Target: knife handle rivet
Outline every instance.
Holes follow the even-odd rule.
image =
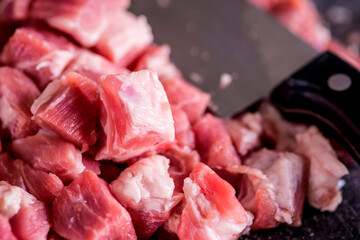
[[[339,73],[340,74],[335,74],[331,76],[330,77],[328,80],[328,86],[331,90],[336,91],[344,91],[351,87],[352,82],[351,78],[345,74]]]

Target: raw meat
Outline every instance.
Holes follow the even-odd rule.
[[[146,18],[143,16],[137,17],[129,12],[118,12],[109,24],[96,45],[96,48],[99,53],[120,66],[125,67],[127,66],[146,49],[146,47],[152,43],[153,39],[151,28],[148,24]]]
[[[98,83],[99,83],[100,77],[105,74],[128,74],[130,73],[128,69],[119,67],[115,64],[109,61],[100,55],[91,52],[86,50],[82,50],[84,51],[80,51],[76,58],[72,61],[66,69],[64,73],[72,72],[76,72]]]
[[[64,32],[70,35],[82,45],[86,47],[92,47],[98,42],[108,25],[112,23],[114,15],[119,13],[123,9],[128,7],[131,0],[69,0],[65,1],[47,0],[34,0],[32,7],[32,17],[42,19],[52,27],[56,29]]]
[[[190,149],[194,149],[195,147],[195,136],[193,131],[192,130],[191,125],[187,116],[185,112],[178,108],[174,107],[171,108],[174,122],[175,134],[175,141],[178,146],[183,147],[189,147]]]
[[[6,133],[1,134],[4,136],[5,134],[14,139],[28,136],[36,133],[38,128],[34,121],[31,120],[31,115],[30,108],[33,102],[40,94],[40,93],[35,84],[24,74],[20,71],[9,67],[4,66],[0,68],[0,113],[1,127]]]
[[[182,194],[174,194],[174,183],[168,172],[169,164],[169,159],[159,155],[155,155],[140,160],[135,163],[120,173],[119,178],[110,184],[110,189],[111,191],[119,201],[129,212],[133,221],[138,238],[143,239],[149,238],[170,216],[170,211],[182,200]]]
[[[215,174],[209,167],[202,163],[198,163],[194,168],[189,178],[186,178],[184,182],[184,192],[186,204],[182,212],[179,225],[177,231],[178,236],[180,240],[208,240],[216,239],[220,240],[235,239],[248,231],[253,219],[252,215],[245,211],[235,196],[235,191],[232,186]]]
[[[13,234],[19,239],[28,240],[38,239],[40,240],[44,239],[45,240],[50,228],[49,218],[49,214],[45,204],[38,200],[33,196],[22,189],[18,187],[10,185],[6,182],[2,181],[0,183],[0,215],[7,217],[10,221],[11,226]]]
[[[75,55],[75,46],[62,36],[48,30],[42,28],[22,27],[21,28],[17,28],[15,32],[4,47],[1,57],[1,61],[6,64],[23,70],[33,77],[40,89],[44,89],[47,84],[61,75],[66,66]]]
[[[164,90],[159,81],[156,72],[145,70],[144,71],[134,72],[127,76],[123,75],[107,75],[102,77],[100,81],[100,95],[101,103],[100,116],[101,124],[105,134],[102,140],[102,145],[96,156],[95,160],[108,159],[112,159],[118,162],[122,162],[132,157],[138,156],[150,151],[154,152],[162,145],[171,143],[174,139],[174,124],[169,103]]]
[[[241,164],[240,158],[237,154],[230,137],[225,128],[221,120],[208,113],[198,121],[196,123],[193,127],[196,139],[196,147],[201,157],[201,161],[205,163],[212,168],[224,168],[230,166],[236,166]]]
[[[245,209],[251,211],[254,215],[254,221],[251,228],[255,230],[259,229],[276,227],[280,223],[285,223],[292,226],[300,226],[304,201],[306,193],[308,165],[304,159],[292,153],[286,152],[278,152],[265,149],[259,151],[251,154],[249,158],[243,163],[247,166],[240,166],[236,169],[244,175],[241,179],[238,198]]]
[[[28,18],[29,12],[30,4],[32,0],[0,0],[0,22],[10,22],[24,20]]]
[[[84,166],[82,162],[82,156],[79,150],[75,148],[73,144],[56,135],[50,134],[45,132],[41,132],[36,135],[21,139],[16,140],[11,143],[10,148],[14,155],[24,160],[30,164],[36,169],[37,169],[56,174],[61,179],[64,181],[72,180],[84,170]]]
[[[98,112],[98,88],[96,83],[85,77],[73,72],[70,72],[60,80],[55,81],[49,84],[32,106],[31,111],[34,115],[34,119],[41,127],[54,132],[73,143],[84,151],[87,151],[89,146],[95,144],[96,140],[96,134],[95,130],[97,122]]]
[[[41,170],[37,170],[33,168],[22,160],[18,159],[14,160],[10,158],[10,156],[6,153],[0,154],[0,180],[4,180],[11,184],[22,188],[34,196],[38,199],[46,203],[52,203],[56,196],[57,196],[64,186],[61,180],[54,174],[45,172]]]
[[[64,238],[76,240],[77,239],[120,239],[127,240],[136,239],[135,231],[129,214],[116,200],[111,194],[105,182],[97,177],[96,174],[90,171],[86,171],[77,177],[70,185],[66,187],[55,200],[52,207],[53,223],[53,227],[56,232]]]
[[[92,171],[97,175],[101,174],[100,165],[100,163],[92,158],[88,156],[84,155],[82,157],[82,162],[85,168],[84,171],[86,170],[88,171]]]
[[[17,239],[12,232],[11,227],[11,226],[8,219],[2,215],[0,213],[0,235],[2,240],[17,240]]]
[[[310,160],[310,168],[308,189],[307,196],[310,205],[323,211],[335,211],[337,207],[342,201],[341,192],[339,188],[340,184],[340,178],[349,173],[348,170],[338,159],[335,152],[331,146],[329,141],[325,138],[315,126],[310,126],[307,130],[296,135],[296,143],[293,150],[299,154],[302,155]]]
[[[240,156],[244,156],[255,149],[261,146],[263,140],[261,139],[263,131],[262,124],[262,116],[258,113],[245,113],[241,118],[235,119],[225,119],[224,124]]]

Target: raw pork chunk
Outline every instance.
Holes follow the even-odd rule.
[[[172,115],[174,120],[175,136],[176,144],[181,147],[189,147],[190,149],[194,149],[195,147],[195,136],[188,118],[185,112],[178,108],[174,107],[172,107]]]
[[[30,165],[19,159],[15,160],[11,159],[7,153],[0,154],[0,180],[4,180],[13,185],[18,186],[30,193],[38,199],[46,203],[52,203],[56,196],[57,196],[64,186],[61,180],[54,174],[32,168]]]
[[[29,12],[30,4],[32,0],[0,0],[0,22],[11,22],[15,21],[24,20],[29,16]]]
[[[36,169],[37,169],[56,174],[61,179],[64,181],[72,180],[84,170],[84,166],[82,162],[82,156],[79,150],[75,148],[73,144],[56,135],[43,132],[41,132],[36,135],[21,139],[17,139],[10,144],[10,148],[14,155],[24,160],[30,164]]]
[[[87,50],[81,50],[77,56],[69,65],[66,69],[64,73],[72,72],[76,72],[92,80],[98,84],[101,76],[107,74],[130,74],[129,70],[125,68],[122,68],[111,62],[102,56]]]
[[[84,166],[86,171],[92,171],[98,175],[102,174],[101,173],[100,165],[99,161],[96,161],[92,158],[86,155],[83,155],[82,158],[82,162]]]
[[[194,132],[196,137],[196,149],[198,150],[201,157],[201,161],[205,163],[212,168],[224,168],[230,166],[234,166],[242,164],[232,143],[231,139],[224,126],[222,121],[216,117],[210,114],[207,114],[201,118],[193,127]]]
[[[0,235],[2,240],[17,240],[17,239],[13,233],[11,229],[11,226],[8,219],[4,216],[0,214]]]
[[[66,66],[75,55],[75,46],[65,38],[48,30],[37,28],[23,27],[17,29],[4,47],[1,57],[1,61],[6,64],[23,70],[33,77],[40,89],[44,89],[48,83],[61,75]]]
[[[121,172],[118,179],[111,183],[110,188],[111,191],[119,201],[129,212],[133,221],[138,238],[143,239],[149,238],[170,216],[170,211],[182,200],[182,194],[178,194],[174,195],[174,183],[168,172],[169,164],[169,159],[159,155],[153,155],[153,156],[146,158],[140,160]]]
[[[9,67],[0,67],[0,112],[1,128],[12,138],[21,138],[35,133],[39,127],[31,119],[31,115],[30,108],[33,102],[40,94],[40,93],[35,84],[24,74],[20,71]]]
[[[163,85],[171,105],[184,111],[187,115],[190,122],[193,123],[203,115],[210,101],[210,95],[202,91],[184,80],[180,72],[173,63],[171,63],[169,58],[170,54],[170,49],[167,45],[159,46],[154,45],[148,48],[135,64],[135,70],[150,69],[155,71],[159,74],[159,78]]]
[[[157,148],[170,143],[174,140],[174,124],[169,103],[164,90],[159,81],[156,72],[145,70],[144,71],[134,72],[127,76],[123,75],[107,75],[102,77],[100,81],[100,97],[101,101],[100,118],[105,135],[102,140],[102,145],[96,156],[95,160],[108,159],[113,159],[114,161],[121,162],[133,157],[138,156],[150,151],[155,152]]]
[[[32,17],[45,20],[51,27],[64,32],[70,35],[82,45],[86,47],[92,47],[97,43],[105,29],[112,21],[112,16],[119,13],[123,9],[128,7],[130,3],[130,0],[69,0],[62,1],[52,0],[34,0],[32,8]]]
[[[38,200],[33,196],[22,189],[18,187],[10,185],[6,182],[2,181],[0,183],[0,215],[7,217],[10,221],[11,226],[13,234],[19,239],[26,240],[32,240],[36,239],[43,240],[47,239],[47,235],[50,229],[49,214],[47,209],[44,203]]]
[[[263,149],[252,154],[244,163],[247,166],[240,166],[236,168],[240,173],[244,174],[241,179],[239,186],[239,194],[238,198],[245,209],[251,211],[254,215],[254,222],[251,228],[256,230],[260,229],[276,227],[280,223],[285,223],[292,226],[300,226],[304,201],[306,193],[308,166],[307,162],[302,158],[295,154],[287,152],[276,152],[271,150]]]
[[[203,163],[199,163],[195,167],[189,178],[186,178],[184,182],[184,191],[186,204],[182,212],[179,225],[177,231],[178,236],[180,240],[228,240],[237,239],[240,235],[247,232],[252,222],[253,217],[247,212],[243,208],[235,196],[235,189]]]
[[[31,108],[35,121],[42,127],[48,130],[56,133],[73,143],[84,151],[88,150],[89,146],[95,144],[96,140],[96,134],[95,130],[97,122],[98,112],[98,88],[96,83],[85,77],[73,72],[70,72],[60,80],[55,81],[48,85],[46,89],[42,93],[38,99],[37,98]]]
[[[311,126],[304,132],[296,134],[296,144],[294,147],[294,151],[304,156],[310,160],[310,170],[307,197],[310,205],[323,211],[335,211],[338,205],[342,202],[342,198],[340,189],[343,181],[339,179],[348,173],[348,170],[339,160],[329,141],[325,138],[315,126]]]
[[[127,240],[136,239],[135,231],[129,214],[124,207],[121,206],[111,194],[105,181],[97,177],[95,173],[89,171],[81,174],[68,186],[63,189],[60,194],[55,200],[52,207],[53,225],[54,230],[60,235],[66,239],[79,240],[85,239],[90,240],[99,239],[112,239]]]
[[[113,18],[111,22],[101,36],[96,46],[96,48],[99,53],[120,66],[125,67],[131,63],[145,50],[147,46],[151,44],[153,40],[151,29],[144,16],[137,17],[129,12],[118,12]]]
[[[255,149],[261,146],[263,140],[261,139],[263,131],[262,124],[262,116],[258,113],[247,113],[240,118],[234,119],[225,119],[224,124],[240,156],[244,156]]]

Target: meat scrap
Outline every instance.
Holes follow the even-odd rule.
[[[98,110],[98,88],[96,83],[85,77],[71,71],[60,80],[55,81],[48,85],[39,98],[37,98],[31,108],[35,121],[42,127],[50,131],[54,132],[73,143],[84,151],[88,150],[89,146],[94,145],[97,139],[95,129],[97,124]]]
[[[177,234],[180,240],[190,240],[194,239],[201,240],[215,239],[228,240],[237,239],[240,235],[248,232],[253,218],[251,214],[245,211],[235,196],[235,191],[232,186],[218,176],[209,167],[202,163],[198,163],[194,168],[189,178],[185,179],[184,184],[185,206],[182,212],[179,224],[177,230]]]
[[[262,149],[251,154],[244,164],[247,166],[240,166],[234,169],[243,175],[239,184],[239,193],[238,198],[244,208],[254,214],[254,221],[251,228],[256,230],[260,229],[276,227],[279,223],[285,223],[292,226],[300,226],[304,201],[306,193],[308,170],[308,165],[304,158],[289,152],[277,152],[272,150]]]
[[[39,90],[33,82],[25,74],[18,70],[4,66],[0,68],[0,113],[1,127],[3,132],[6,131],[2,135],[3,137],[7,135],[13,139],[26,137],[26,136],[34,134],[38,129],[37,125],[31,119],[31,115],[30,108],[33,102],[40,94]]]
[[[169,103],[164,90],[159,81],[156,72],[145,70],[144,71],[134,72],[128,75],[107,75],[102,77],[100,81],[100,96],[101,102],[100,117],[101,123],[105,136],[100,140],[103,141],[100,149],[96,155],[96,160],[107,159],[112,159],[118,162],[122,162],[132,157],[139,156],[148,152],[156,152],[156,149],[165,144],[171,143],[174,139],[174,124]]]
[[[195,136],[193,130],[192,132],[191,124],[185,112],[182,110],[178,108],[174,107],[171,108],[174,122],[175,134],[175,141],[177,145],[181,147],[185,147],[185,146],[191,149],[195,149]]]
[[[29,27],[22,27],[17,29],[4,47],[1,56],[1,61],[6,64],[23,70],[31,76],[33,77],[40,89],[44,89],[47,84],[60,76],[68,63],[75,57],[76,47],[64,37],[46,29]]]
[[[13,186],[4,181],[0,181],[0,215],[2,215],[9,219],[12,231],[15,236],[19,239],[29,240],[38,239],[46,239],[48,233],[50,228],[49,213],[44,203],[36,199],[36,198],[19,187]]]
[[[105,181],[97,177],[95,173],[89,171],[81,174],[57,196],[52,206],[53,226],[54,230],[61,236],[68,239],[87,239],[91,240],[98,239],[112,239],[127,240],[136,239],[135,231],[129,213],[116,200],[111,194]]]
[[[121,172],[117,180],[116,180],[110,184],[110,190],[124,207],[128,210],[130,214],[135,227],[136,232],[139,239],[145,239],[150,237],[170,216],[170,211],[182,200],[182,194],[174,194],[174,180],[169,176],[168,169],[170,160],[160,155],[153,155],[153,156],[146,158],[140,160]]]
[[[30,5],[32,0],[1,0],[0,3],[0,22],[7,22],[5,23],[11,22],[24,20],[28,18],[29,17],[29,13]]]
[[[17,239],[13,233],[11,229],[11,226],[8,219],[4,216],[0,214],[0,236],[2,236],[2,239],[5,240],[17,240]]]

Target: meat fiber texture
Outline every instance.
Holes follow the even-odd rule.
[[[75,56],[76,47],[64,37],[49,30],[43,28],[23,27],[17,29],[4,47],[1,56],[1,61],[6,64],[17,68],[23,70],[31,76],[33,77],[40,89],[44,89],[49,82],[59,77],[62,73],[66,66]]]
[[[174,194],[175,185],[173,180],[168,173],[169,164],[170,160],[165,157],[158,155],[154,155],[140,160],[135,163],[121,172],[117,180],[111,183],[110,187],[111,191],[119,201],[130,213],[138,238],[143,239],[149,238],[170,216],[170,212],[181,200],[183,195],[178,193]]]
[[[32,115],[30,111],[30,108],[33,102],[40,94],[39,90],[33,82],[24,74],[20,71],[9,67],[4,66],[0,68],[0,111],[1,129],[3,138],[7,135],[13,139],[25,137],[36,133],[38,128],[34,121],[31,120]]]
[[[29,11],[32,0],[1,0],[0,3],[0,22],[11,22],[24,20],[28,18],[29,16]]]
[[[73,143],[83,151],[87,151],[90,146],[95,144],[97,138],[95,129],[97,124],[98,110],[98,88],[95,82],[83,76],[73,72],[67,74],[60,80],[55,81],[48,85],[39,98],[37,98],[31,108],[35,121],[42,127],[50,131],[54,132]]]
[[[10,223],[12,232],[16,237],[18,239],[31,240],[36,239],[43,240],[47,239],[47,235],[49,231],[50,227],[49,217],[49,213],[44,203],[38,200],[33,196],[22,189],[18,187],[10,185],[6,182],[2,181],[0,183],[0,214],[8,219]]]
[[[241,166],[234,168],[244,175],[241,179],[239,186],[238,195],[239,200],[245,209],[251,211],[254,215],[254,221],[251,228],[256,230],[260,229],[276,227],[279,223],[285,223],[292,226],[300,226],[304,201],[306,193],[308,172],[308,165],[305,159],[295,154],[287,152],[278,152],[265,149],[261,149],[260,151],[252,153],[245,161],[245,166]]]
[[[84,166],[82,162],[82,156],[80,151],[71,143],[56,135],[42,131],[35,135],[13,141],[10,145],[11,153],[27,162],[36,169],[41,170],[55,174],[64,181],[68,181],[72,180],[84,170]]]
[[[242,234],[248,232],[250,226],[253,218],[251,214],[245,211],[235,196],[235,191],[232,186],[218,176],[209,167],[202,163],[198,163],[194,168],[189,178],[185,179],[184,184],[185,206],[182,212],[179,224],[177,230],[177,234],[180,240],[208,240],[217,239],[219,240],[236,239]]]
[[[97,177],[95,173],[89,171],[81,174],[57,196],[52,206],[53,226],[54,230],[61,236],[67,239],[79,240],[84,239],[92,240],[97,239],[113,239],[126,240],[137,239],[130,215],[126,210],[111,194],[105,181]]]
[[[130,5],[130,0],[70,0],[63,1],[49,0],[33,0],[31,15],[34,18],[43,20],[52,27],[68,34],[85,47],[91,47],[95,46],[108,26],[112,23],[115,15]]]
[[[153,45],[148,48],[142,56],[138,59],[134,65],[134,70],[151,69],[157,72],[167,94],[170,103],[172,107],[180,109],[186,113],[190,122],[193,123],[197,121],[204,113],[210,101],[210,95],[202,91],[184,80],[180,72],[173,63],[169,60],[170,53],[170,49],[168,45],[159,46]]]
[[[95,160],[108,159],[112,159],[118,162],[122,162],[130,158],[142,155],[148,152],[154,152],[163,145],[171,143],[174,139],[174,124],[169,103],[163,87],[159,81],[156,73],[145,69],[144,71],[134,72],[128,75],[108,75],[101,78],[100,83],[100,98],[101,102],[100,109],[100,118],[102,127],[105,135],[102,140],[101,147],[96,156]]]

